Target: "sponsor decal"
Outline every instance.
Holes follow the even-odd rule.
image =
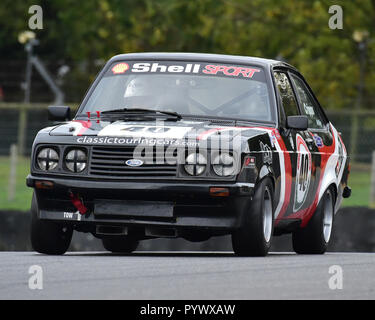
[[[254,168],[255,166],[256,161],[256,157],[248,156],[246,156],[244,160],[244,167],[249,168]]]
[[[167,65],[156,63],[147,63],[141,62],[143,63],[135,63],[132,68],[131,71],[137,73],[145,72],[157,73],[155,72],[162,73],[167,73],[165,72],[174,73],[199,73],[200,69],[200,64],[194,64],[190,63],[183,65]]]
[[[323,145],[323,141],[322,138],[318,135],[313,135],[314,140],[317,147],[319,148],[323,147],[324,143]]]
[[[241,76],[247,78],[252,78],[255,73],[260,71],[259,69],[248,67],[229,66],[219,65],[206,65],[203,71],[201,71],[205,74],[209,74],[216,75],[220,73],[227,76],[234,76],[236,77]]]
[[[271,145],[273,148],[277,142],[277,137],[276,139],[275,131],[274,133],[273,131],[269,133]]]
[[[128,166],[133,167],[137,167],[142,166],[142,165],[144,162],[142,160],[138,159],[130,159],[128,160],[124,163]]]
[[[72,212],[64,212],[64,214],[63,212],[64,218],[71,219],[73,218],[74,213]]]
[[[129,69],[129,65],[128,64],[123,62],[124,63],[119,63],[115,65],[112,69],[113,74],[120,74],[124,73]]]
[[[175,139],[153,138],[146,138],[140,137],[136,138],[130,137],[127,138],[123,137],[97,137],[84,136],[76,138],[76,142],[80,144],[89,144],[96,145],[100,144],[123,145],[134,145],[165,146],[177,146],[196,147],[200,144],[195,141],[188,141],[181,139]]]
[[[262,152],[263,160],[264,163],[272,164],[272,153],[271,148],[266,144],[262,144],[264,143],[260,142],[260,147]]]
[[[81,215],[78,210],[77,212],[63,212],[63,217],[64,219],[73,220],[81,221]]]
[[[250,79],[254,77],[254,75],[261,72],[261,69],[249,66],[220,65],[213,64],[193,63],[185,63],[177,64],[174,62],[135,62],[132,66],[125,62],[121,62],[116,64],[111,70],[113,74],[124,74],[128,69],[132,73],[158,73],[187,74],[216,75],[216,76],[237,77]]]
[[[133,137],[163,138],[170,139],[182,139],[188,131],[189,132],[193,127],[187,127],[156,125],[149,126],[145,125],[131,125],[119,122],[107,126],[101,130],[98,134],[98,136],[111,136],[122,137],[126,136]]]
[[[293,211],[295,212],[299,210],[303,205],[307,197],[311,179],[312,157],[307,145],[301,136],[298,133],[296,136],[297,160],[296,180],[295,191],[295,195],[294,206]]]
[[[322,152],[320,152],[321,158],[320,168],[321,172],[319,178],[318,186],[312,204],[308,207],[294,213],[288,216],[288,218],[298,218],[302,219],[301,227],[306,226],[308,222],[314,213],[320,200],[329,184],[333,182],[337,185],[341,179],[343,172],[343,166],[341,169],[340,173],[338,177],[336,177],[335,172],[335,166],[337,163],[337,157],[338,143],[337,132],[331,123],[331,130],[333,137],[333,143],[329,146],[324,146]],[[345,164],[346,158],[346,153],[344,153],[343,164]],[[334,175],[336,181],[332,181],[332,176]]]

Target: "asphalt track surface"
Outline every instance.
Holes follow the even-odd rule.
[[[48,256],[30,252],[0,252],[0,299],[171,299],[326,299],[375,299],[375,253],[334,253],[312,256],[289,253],[272,253],[264,258],[253,258],[237,257],[229,252],[139,252],[129,255],[116,255],[103,252],[73,252],[60,256]],[[33,265],[40,265],[43,271],[43,289],[29,289],[29,268]],[[343,289],[332,290],[329,286],[330,273],[329,268],[333,265],[339,265],[343,272]]]

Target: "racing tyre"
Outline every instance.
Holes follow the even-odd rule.
[[[232,234],[232,244],[235,254],[242,256],[266,256],[271,245],[274,221],[273,217],[274,213],[273,206],[273,186],[270,178],[266,178],[260,182],[256,188],[255,193],[248,212],[244,213],[243,218],[242,226]]]
[[[327,189],[307,226],[294,231],[292,235],[293,247],[294,251],[299,254],[324,254],[328,246],[331,235],[334,217],[334,194],[331,189]]]
[[[61,255],[65,253],[68,249],[71,242],[73,231],[72,227],[66,226],[50,221],[44,221],[39,219],[38,216],[39,209],[35,192],[32,197],[31,214],[31,243],[34,250],[40,253],[52,255]]]
[[[103,238],[102,241],[104,248],[108,251],[110,251],[114,253],[130,253],[136,250],[137,247],[139,243],[139,241],[135,239],[128,236],[120,236],[122,237]]]

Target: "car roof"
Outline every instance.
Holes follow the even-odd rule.
[[[146,52],[144,53],[136,53],[120,54],[113,57],[107,62],[110,63],[117,61],[132,60],[153,60],[157,61],[170,60],[192,61],[203,62],[226,63],[246,64],[250,64],[259,66],[267,68],[278,66],[288,67],[296,70],[296,68],[285,62],[277,60],[255,57],[235,55],[216,54],[196,53],[165,52]]]

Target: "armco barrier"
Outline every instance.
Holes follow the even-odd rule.
[[[340,210],[336,216],[329,251],[342,252],[375,252],[375,234],[373,231],[375,227],[375,210],[362,207],[347,207]],[[28,251],[32,250],[30,242],[29,230],[30,222],[30,212],[0,211],[0,251]],[[231,247],[230,236],[224,237],[216,237],[204,242],[193,243],[182,239],[159,239],[142,241],[138,250],[157,251],[230,251]],[[69,251],[97,251],[104,250],[100,241],[89,234],[75,232],[71,246]],[[283,252],[292,252],[291,239],[291,235],[284,235],[276,238],[270,251]]]

